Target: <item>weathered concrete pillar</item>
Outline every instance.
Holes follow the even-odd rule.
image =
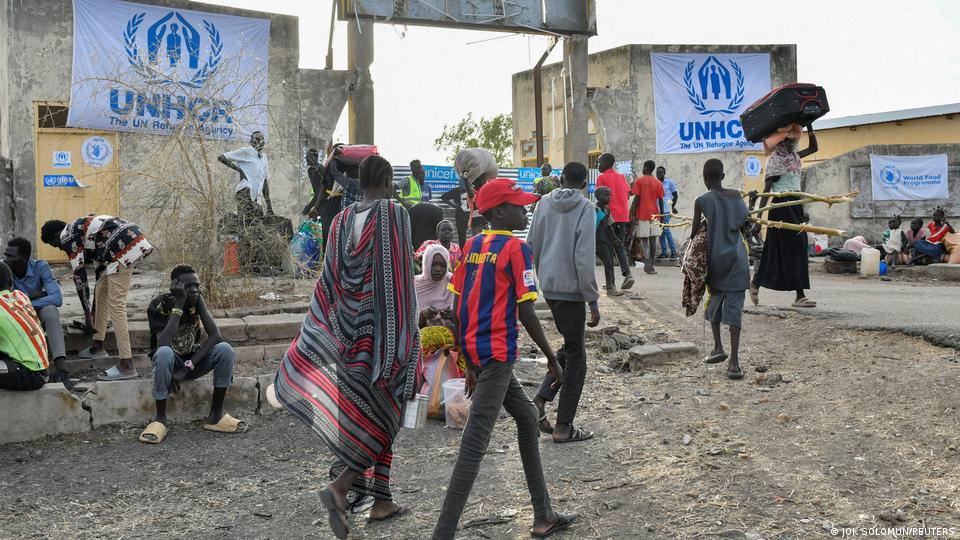
[[[351,144],[374,144],[374,89],[370,71],[370,67],[374,59],[374,29],[372,21],[358,21],[353,20],[348,25],[348,69],[356,74],[356,82],[350,96],[349,105],[349,139]]]
[[[572,92],[568,99],[568,124],[564,139],[564,161],[579,161],[587,165],[588,159],[587,93],[588,41],[587,36],[575,36],[564,39],[564,65],[568,73],[567,92]]]

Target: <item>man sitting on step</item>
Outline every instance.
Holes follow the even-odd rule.
[[[47,346],[42,327],[28,296],[13,287],[13,275],[9,267],[0,261],[0,389],[25,391],[40,389],[46,382],[48,365]]]
[[[156,417],[140,435],[140,442],[155,444],[162,442],[167,432],[167,419],[166,408],[168,395],[179,390],[180,381],[196,379],[209,372],[213,372],[213,394],[210,412],[204,430],[225,433],[238,433],[246,430],[247,424],[223,412],[223,404],[227,390],[232,383],[235,358],[234,350],[223,338],[202,297],[199,278],[193,268],[187,265],[178,265],[172,270],[170,292],[154,298],[148,308],[148,315],[154,371],[154,397],[156,404]],[[201,342],[201,326],[207,337]]]

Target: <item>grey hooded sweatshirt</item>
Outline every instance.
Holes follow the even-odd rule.
[[[599,293],[595,275],[596,247],[595,226],[596,214],[594,205],[586,198],[580,190],[560,188],[543,197],[538,204],[531,223],[526,242],[531,248],[541,291],[546,299],[589,303],[592,310],[597,308]]]

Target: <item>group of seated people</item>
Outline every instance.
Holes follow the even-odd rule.
[[[200,279],[191,266],[179,265],[171,272],[170,292],[154,298],[147,309],[151,341],[156,416],[141,435],[140,440],[147,443],[161,443],[167,432],[166,404],[169,395],[179,390],[180,383],[213,372],[213,394],[209,415],[203,429],[224,433],[243,432],[247,424],[223,412],[224,397],[232,383],[235,357],[233,349],[223,338],[203,299],[200,289]],[[62,297],[58,284],[46,262],[32,258],[30,241],[16,237],[7,244],[0,267],[0,389],[19,391],[38,390],[51,380],[60,380],[69,390],[74,384],[67,375],[64,336],[58,308],[62,305]],[[51,357],[54,367],[50,369]]]
[[[882,233],[879,247],[882,256],[887,265],[892,267],[898,264],[907,265],[923,265],[937,263],[960,263],[960,236],[946,218],[943,207],[937,207],[933,212],[932,221],[925,226],[922,218],[914,218],[907,229],[901,228],[902,218],[898,215],[888,221],[888,229]],[[866,247],[872,247],[863,236],[857,236],[845,241],[843,248],[858,254]]]

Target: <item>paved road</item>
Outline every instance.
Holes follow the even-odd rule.
[[[811,265],[811,289],[808,296],[818,302],[818,308],[799,310],[790,306],[795,293],[761,290],[761,306],[755,307],[747,303],[747,312],[775,315],[785,310],[799,311],[823,319],[824,323],[860,329],[873,329],[901,331],[922,337],[935,344],[960,349],[960,284],[955,283],[894,276],[892,281],[882,281],[877,278],[863,278],[851,275],[833,275],[817,271]],[[682,279],[679,267],[658,267],[658,275],[646,276],[639,267],[635,269],[635,275],[640,276],[635,289],[651,300],[680,309],[680,298]],[[603,275],[601,269],[598,273],[598,283],[602,283]]]

